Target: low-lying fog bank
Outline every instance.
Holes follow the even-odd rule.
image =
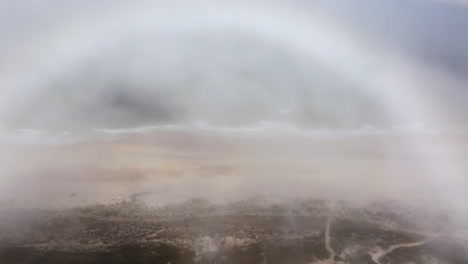
[[[468,171],[463,161],[468,157],[468,135],[464,133],[370,133],[366,134],[338,133],[309,134],[287,133],[230,133],[215,131],[171,131],[157,130],[143,133],[109,134],[95,134],[93,138],[76,142],[44,144],[16,141],[1,141],[2,179],[0,196],[2,204],[31,207],[68,207],[97,203],[107,203],[130,196],[143,194],[148,203],[159,204],[184,201],[191,198],[205,198],[215,202],[222,202],[249,197],[261,196],[280,201],[301,198],[314,197],[355,201],[380,200],[397,200],[409,202],[435,202],[465,209],[466,180],[462,177]],[[454,164],[460,167],[453,171]]]

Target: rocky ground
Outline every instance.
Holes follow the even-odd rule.
[[[55,263],[77,263],[81,264],[100,263],[254,263],[379,264],[457,264],[468,263],[467,245],[463,227],[458,225],[442,211],[405,207],[390,202],[368,203],[364,205],[349,204],[343,201],[328,201],[313,199],[278,203],[259,198],[223,204],[214,204],[202,199],[193,199],[183,203],[159,207],[148,207],[135,196],[120,202],[67,209],[33,209],[3,208],[0,214],[0,264]]]

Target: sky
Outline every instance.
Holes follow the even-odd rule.
[[[468,9],[461,5],[446,1],[402,0],[302,1],[203,1],[196,4],[185,1],[70,1],[4,1],[1,5],[0,83],[2,87],[0,99],[0,121],[7,129],[29,129],[51,131],[84,131],[109,128],[114,129],[144,126],[208,124],[219,127],[254,127],[266,122],[283,123],[302,129],[359,129],[365,127],[392,129],[400,127],[465,128],[468,124],[467,108],[468,38]]]

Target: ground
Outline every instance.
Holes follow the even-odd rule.
[[[182,203],[160,207],[149,207],[139,200],[137,195],[113,204],[88,206],[65,209],[4,209],[1,214],[0,263],[11,264],[48,263],[78,263],[82,264],[104,263],[276,263],[397,264],[409,263],[418,264],[459,264],[468,262],[467,246],[462,235],[451,230],[450,220],[436,212],[415,211],[411,208],[384,202],[357,205],[342,201],[329,201],[317,199],[297,200],[281,204],[258,198],[222,204],[213,204],[203,199],[192,199]]]

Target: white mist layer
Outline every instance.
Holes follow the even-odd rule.
[[[404,16],[411,34],[387,28],[401,18],[392,3],[383,1],[381,8],[370,3],[353,6],[367,15],[386,13],[385,3],[395,11],[389,20],[376,18],[377,29],[359,27],[367,22],[342,12],[332,4],[321,3],[302,6],[300,2],[206,2],[201,3],[149,1],[134,4],[98,2],[91,13],[92,4],[75,4],[77,8],[58,7],[59,16],[50,16],[55,10],[16,7],[8,17],[18,24],[18,28],[1,28],[3,37],[17,31],[1,48],[0,77],[2,92],[0,99],[0,121],[4,123],[1,156],[1,184],[3,200],[33,205],[62,202],[105,201],[116,197],[148,192],[157,201],[167,202],[199,196],[215,199],[261,195],[284,198],[315,196],[366,199],[439,200],[462,207],[466,197],[466,141],[464,132],[467,126],[466,96],[465,59],[467,52],[463,45],[466,29],[462,11],[453,11],[460,20],[450,20],[452,11],[426,14],[422,12],[408,16],[440,22],[440,35],[427,35],[419,23]],[[453,29],[449,37],[459,37],[447,44],[459,43],[455,61],[450,51],[455,46],[431,46],[434,39]],[[425,53],[440,55],[443,59],[427,57],[414,51],[415,42]],[[38,25],[25,18],[38,16]],[[27,144],[45,142],[74,144]]]

